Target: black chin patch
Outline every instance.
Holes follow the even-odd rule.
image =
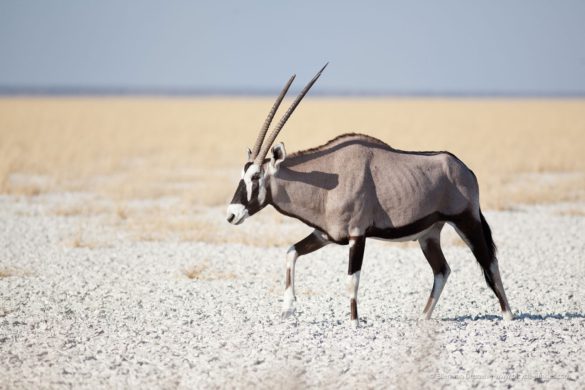
[[[251,199],[246,206],[247,209],[250,216],[254,214],[259,211],[262,207],[259,203],[258,199],[259,193],[259,186],[258,182],[257,182],[252,185],[252,194]]]

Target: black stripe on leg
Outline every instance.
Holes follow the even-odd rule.
[[[287,268],[286,274],[285,289],[288,289],[291,285],[291,269],[289,268]]]
[[[353,244],[350,248],[349,258],[348,275],[352,275],[356,272],[361,270],[362,266],[364,252],[365,246],[365,237],[361,236],[354,239],[352,239]]]
[[[312,252],[323,247],[326,242],[322,239],[315,233],[312,233],[299,242],[294,245],[294,250],[297,252],[298,256],[301,256]]]
[[[352,298],[350,301],[350,306],[351,314],[350,316],[351,320],[357,320],[358,316],[357,311],[357,303],[356,299]]]

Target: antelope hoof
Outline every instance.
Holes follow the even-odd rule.
[[[359,320],[357,319],[353,319],[355,320],[350,320],[350,324],[351,328],[356,329],[360,328],[359,327]]]
[[[295,308],[294,307],[284,308],[281,314],[281,319],[285,320],[286,319],[292,316],[295,312]]]
[[[429,313],[422,313],[419,318],[419,320],[423,321],[430,320],[431,318],[431,314]]]
[[[502,314],[504,320],[507,321],[512,321],[514,318],[513,314],[509,311],[504,311]]]

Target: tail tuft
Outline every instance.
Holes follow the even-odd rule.
[[[483,215],[480,210],[480,215],[482,227],[482,229],[485,241],[488,248],[488,251],[490,259],[495,259],[496,255],[497,248],[495,243],[493,240],[490,227],[485,219],[484,215]]]

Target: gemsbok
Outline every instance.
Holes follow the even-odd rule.
[[[265,141],[265,137],[274,116],[295,77],[291,77],[278,97],[262,127],[252,150],[248,150],[248,159],[243,168],[240,180],[232,200],[227,209],[227,222],[237,225],[269,204],[286,216],[295,218],[314,228],[313,232],[288,250],[286,260],[285,287],[282,317],[286,318],[294,312],[295,290],[295,263],[299,257],[317,250],[331,243],[349,246],[348,286],[350,302],[350,318],[354,326],[358,326],[357,296],[366,238],[400,241],[417,240],[434,274],[434,282],[422,315],[425,320],[430,318],[450,273],[450,269],[441,249],[440,234],[445,223],[451,224],[471,250],[481,267],[487,283],[498,299],[505,320],[513,318],[503,287],[490,228],[480,210],[478,182],[473,172],[458,158],[447,152],[410,152],[395,149],[373,137],[357,134],[344,134],[318,147],[288,155],[282,142],[271,148],[277,136],[297,106],[325,69],[326,64],[304,88]]]

